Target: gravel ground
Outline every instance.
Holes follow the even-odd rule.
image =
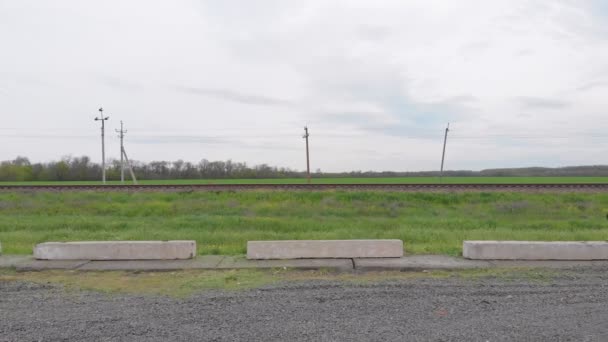
[[[0,341],[307,341],[608,341],[608,269],[588,269],[584,271],[570,271],[543,282],[523,278],[515,280],[487,279],[476,280],[448,279],[425,279],[359,284],[315,281],[285,284],[239,292],[204,292],[185,299],[151,296],[111,295],[89,292],[65,291],[55,286],[18,282],[0,282]]]

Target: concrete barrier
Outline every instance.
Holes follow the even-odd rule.
[[[189,259],[194,257],[196,253],[196,241],[86,241],[84,242],[47,242],[36,245],[34,249],[34,256],[37,259],[48,260],[158,260]]]
[[[577,242],[555,242],[533,241],[463,241],[463,256],[468,259],[489,260],[598,260],[608,260],[608,242],[599,241]]]
[[[404,252],[403,242],[400,240],[286,240],[282,241],[249,241],[247,245],[247,259],[293,259],[316,258],[379,258],[402,257]]]

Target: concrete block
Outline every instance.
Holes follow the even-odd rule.
[[[247,245],[247,259],[295,259],[318,258],[379,258],[402,257],[404,252],[402,240],[286,240],[282,241],[249,241]]]
[[[194,257],[196,253],[196,241],[86,241],[84,242],[47,242],[36,245],[34,249],[34,256],[37,259],[48,260],[159,260],[190,259]]]
[[[555,242],[533,241],[463,241],[463,257],[470,259],[501,260],[608,260],[608,242],[600,241],[576,242]]]

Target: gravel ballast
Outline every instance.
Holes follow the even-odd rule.
[[[239,292],[208,291],[183,299],[148,295],[106,294],[82,291],[66,291],[57,286],[13,281],[0,282],[0,341],[316,341],[608,341],[608,268],[594,268],[577,271],[561,272],[549,279],[541,280],[523,277],[515,279],[419,279],[360,284],[320,281],[289,283]]]

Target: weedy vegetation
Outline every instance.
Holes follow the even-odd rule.
[[[460,255],[462,241],[470,239],[490,240],[608,240],[608,193],[427,193],[330,191],[308,192],[268,191],[246,191],[242,192],[138,192],[134,193],[112,192],[0,192],[0,239],[5,254],[31,254],[34,244],[47,241],[109,240],[168,240],[191,239],[197,241],[199,254],[214,254],[237,255],[245,253],[247,240],[322,239],[403,239],[407,253]]]
[[[561,184],[568,183],[608,183],[608,177],[595,177],[591,176],[581,177],[490,177],[442,177],[441,183],[448,184],[478,184],[482,183],[493,184],[529,184],[540,183],[544,184],[553,183]],[[321,178],[313,177],[312,184],[438,184],[440,181],[439,177],[420,177],[363,177],[359,178],[353,177]],[[138,184],[167,184],[171,185],[180,184],[307,184],[306,178],[261,178],[259,179],[185,179],[163,180],[140,180]],[[100,181],[33,181],[31,182],[0,182],[1,185],[100,185]],[[110,180],[107,184],[117,185],[121,183],[116,180]],[[125,184],[132,184],[128,180]]]
[[[286,269],[262,270],[194,270],[167,272],[140,272],[118,271],[91,272],[87,271],[67,271],[15,272],[14,270],[0,269],[0,282],[17,281],[59,286],[68,291],[93,291],[110,294],[160,295],[181,298],[208,290],[237,291],[290,283],[298,283],[314,281],[331,282],[364,286],[388,282],[405,282],[420,279],[458,279],[462,281],[475,282],[486,279],[496,279],[502,281],[518,281],[547,283],[560,274],[551,270],[533,269],[494,268],[490,269],[460,270],[456,271],[404,272],[373,272],[357,274],[353,273],[334,273],[320,270],[314,271],[301,271]]]

